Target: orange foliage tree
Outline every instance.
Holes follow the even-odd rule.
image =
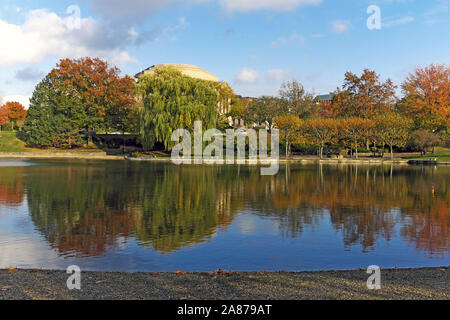
[[[297,116],[291,115],[287,115],[285,116],[280,116],[275,119],[275,123],[276,127],[280,130],[280,137],[284,142],[286,150],[286,157],[290,157],[291,146],[294,141],[300,137],[299,132],[301,125],[301,120]]]
[[[21,103],[13,101],[15,102],[6,102],[3,107],[5,108],[7,113],[8,119],[15,126],[20,124],[23,123],[27,113],[24,106]]]
[[[339,128],[340,130],[340,134],[344,141],[348,143],[353,151],[353,147],[355,151],[355,157],[358,158],[358,147],[366,141],[370,136],[371,131],[374,127],[374,123],[371,119],[355,118],[349,118],[351,119],[346,119],[340,122]]]
[[[358,117],[371,119],[378,114],[392,110],[396,102],[395,91],[396,87],[390,79],[382,82],[379,75],[376,72],[365,69],[363,73],[360,77],[350,72],[346,72],[343,88],[334,96],[332,104],[333,113],[335,117]]]
[[[331,144],[337,141],[338,130],[339,122],[333,119],[312,119],[305,121],[302,129],[313,144],[317,145],[319,149],[319,155],[322,160],[323,157],[323,151],[326,144]]]
[[[67,94],[77,97],[84,104],[85,113],[83,121],[88,132],[88,144],[92,142],[92,131],[95,129],[101,129],[105,130],[112,129],[125,131],[127,126],[127,115],[132,114],[135,106],[133,80],[130,76],[121,77],[119,68],[114,67],[110,67],[107,62],[97,58],[92,59],[87,57],[79,59],[63,59],[49,75],[51,79],[61,84],[65,89]]]
[[[0,106],[0,130],[1,128],[1,127],[8,123],[9,120],[8,115],[8,111],[6,107],[4,106]]]
[[[414,119],[416,127],[436,131],[450,128],[450,67],[443,65],[432,65],[422,68],[417,68],[414,72],[410,74],[402,85],[402,90],[405,96],[399,104],[400,110],[408,117]]]

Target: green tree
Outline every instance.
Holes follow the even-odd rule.
[[[48,75],[42,82],[37,85],[30,102],[30,107],[27,113],[23,128],[19,136],[29,145],[40,147],[71,147],[83,144],[83,136],[80,132],[85,115],[83,105],[80,100],[75,97],[64,94],[64,89],[51,78]]]
[[[173,68],[167,67],[160,67],[155,70],[154,74],[146,75],[140,78],[136,86],[136,92],[139,100],[142,105],[140,116],[140,132],[143,145],[145,149],[151,149],[158,142],[163,143],[166,149],[169,150],[174,146],[171,141],[172,130],[185,128],[193,131],[195,121],[202,121],[204,128],[209,129],[215,127],[217,116],[218,93],[213,82],[204,80],[196,79],[186,76]]]
[[[254,101],[250,102],[245,114],[244,119],[248,125],[256,124],[264,126],[268,124],[269,128],[272,128],[274,121],[276,117],[281,115],[280,110],[281,101],[279,98],[267,96],[262,96]]]

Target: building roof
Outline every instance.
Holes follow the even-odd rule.
[[[214,75],[201,68],[193,65],[177,64],[159,64],[150,67],[134,76],[137,80],[140,76],[154,73],[154,70],[160,67],[170,67],[174,68],[182,73],[182,74],[193,78],[217,82],[219,81],[218,77],[214,76]]]
[[[332,101],[334,96],[333,92],[328,94],[320,95],[316,98],[320,101],[318,102],[328,101]]]

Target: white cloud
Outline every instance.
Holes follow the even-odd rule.
[[[292,72],[288,70],[282,69],[271,69],[267,71],[263,72],[259,72],[253,69],[245,67],[239,71],[235,77],[236,84],[254,84],[263,80],[268,83],[281,82],[285,80],[290,76]]]
[[[243,67],[237,74],[235,78],[236,82],[243,84],[250,84],[254,83],[258,80],[260,76],[258,72],[257,71],[250,68]]]
[[[322,3],[322,0],[220,0],[220,4],[228,11],[233,11],[246,12],[260,10],[290,11],[296,10],[299,6],[306,5],[317,5]]]
[[[331,22],[332,31],[339,34],[342,34],[348,31],[350,27],[350,23],[348,21],[342,20],[336,20]]]
[[[104,25],[92,18],[84,18],[80,20],[79,28],[73,28],[72,16],[61,17],[56,14],[45,9],[29,11],[23,25],[10,24],[5,21],[0,19],[0,34],[2,34],[2,40],[0,43],[0,66],[8,66],[23,63],[38,63],[49,57],[63,58],[68,57],[97,56],[106,59],[116,59],[121,57],[121,61],[128,62],[133,59],[124,59],[128,54],[122,48],[127,41],[131,41],[131,36],[128,35],[120,38],[118,34],[108,32]]]

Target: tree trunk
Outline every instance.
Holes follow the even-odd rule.
[[[289,153],[288,148],[288,141],[286,138],[286,147],[285,145],[286,149],[285,154],[286,156],[286,160],[288,157],[288,151]]]
[[[92,129],[90,128],[88,128],[88,140],[87,145],[90,146],[91,146],[93,142],[92,135]]]
[[[392,144],[391,146],[390,144],[390,148],[391,160],[393,160],[394,159],[393,148]]]
[[[355,156],[357,160],[358,158],[358,146],[356,145],[355,152]]]
[[[324,148],[323,143],[320,147],[320,159],[323,159],[323,150]]]

